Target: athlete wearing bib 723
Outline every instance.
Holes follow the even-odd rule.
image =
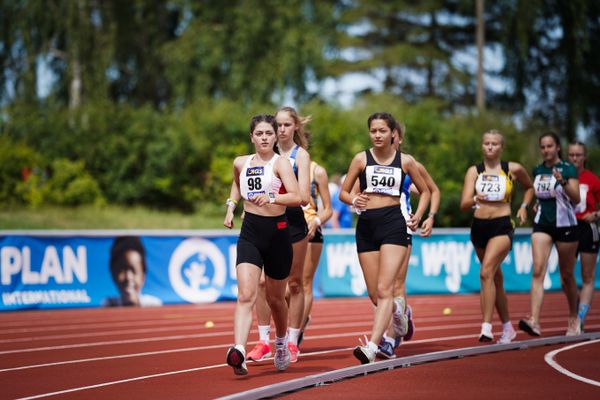
[[[463,190],[461,198],[461,211],[475,210],[471,227],[471,239],[480,263],[480,302],[483,319],[479,339],[483,342],[493,341],[492,318],[495,306],[502,323],[502,335],[497,343],[509,343],[517,336],[510,320],[508,306],[508,300],[504,289],[501,265],[511,249],[514,229],[512,221],[511,198],[513,181],[517,181],[525,190],[524,199],[516,214],[522,226],[527,218],[527,207],[533,197],[532,181],[526,171],[519,163],[502,161],[501,158],[504,147],[504,137],[498,130],[491,130],[483,134],[481,146],[484,160],[480,163],[469,167],[465,175]]]
[[[387,327],[394,309],[393,294],[394,282],[400,268],[401,261],[406,253],[409,240],[406,226],[416,230],[428,205],[430,198],[430,192],[412,157],[406,154],[401,154],[392,147],[393,131],[397,125],[396,121],[389,113],[376,113],[369,117],[367,123],[373,147],[355,155],[350,165],[339,195],[340,200],[355,207],[360,213],[356,229],[356,241],[359,260],[366,284],[370,300],[376,306],[372,331],[368,343],[354,348],[354,354],[363,364],[373,362],[380,342]],[[405,222],[400,206],[400,194],[405,172],[408,175],[421,193],[417,209],[412,219]],[[361,193],[355,196],[351,194],[352,188],[359,179]]]

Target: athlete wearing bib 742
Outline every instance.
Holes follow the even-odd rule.
[[[264,265],[267,300],[271,310],[276,329],[276,351],[274,362],[277,370],[286,370],[290,361],[290,354],[287,345],[287,331],[288,309],[285,297],[285,292],[292,259],[292,245],[285,210],[287,206],[298,206],[301,201],[298,185],[289,162],[274,152],[277,127],[274,116],[269,115],[258,115],[253,118],[250,125],[250,138],[255,148],[255,154],[237,157],[233,164],[233,178],[224,224],[228,229],[233,227],[234,210],[239,200],[243,197],[244,217],[237,245],[236,271],[238,283],[238,293],[234,319],[235,346],[231,347],[227,354],[227,364],[232,367],[236,375],[247,375],[245,347],[253,318],[253,307],[256,300],[259,282]]]
[[[356,229],[356,239],[358,255],[370,299],[376,307],[371,336],[368,342],[354,349],[354,354],[363,364],[373,362],[380,342],[387,327],[394,309],[393,298],[394,283],[409,242],[409,235],[406,228],[417,229],[430,200],[430,192],[412,157],[406,154],[401,154],[392,147],[393,131],[397,125],[396,121],[389,113],[375,113],[368,118],[369,133],[373,147],[356,155],[350,165],[339,195],[340,200],[355,207],[360,213]],[[400,207],[400,195],[405,173],[409,175],[421,194],[415,215],[406,222]],[[360,181],[361,193],[354,196],[350,193],[357,179]]]
[[[541,336],[541,328],[539,323],[544,293],[543,284],[552,247],[556,245],[562,288],[568,301],[569,317],[566,335],[578,335],[580,331],[580,321],[577,315],[577,287],[574,275],[574,268],[578,244],[577,223],[574,206],[580,201],[578,174],[574,166],[561,160],[560,140],[557,134],[553,132],[547,132],[540,137],[539,144],[543,162],[533,170],[535,194],[538,200],[538,207],[534,221],[533,231],[531,239],[533,264],[533,270],[531,288],[531,313],[529,318],[519,321],[519,327],[532,336]]]

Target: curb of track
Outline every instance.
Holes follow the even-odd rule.
[[[493,353],[514,350],[521,350],[549,345],[600,339],[600,332],[591,332],[575,336],[558,336],[520,341],[504,344],[496,344],[447,350],[397,358],[368,364],[360,365],[308,376],[241,392],[218,398],[222,400],[260,399],[272,397],[306,388],[323,385],[344,379],[360,376],[379,371],[407,367],[414,365],[438,361]]]

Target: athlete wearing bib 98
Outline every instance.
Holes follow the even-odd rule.
[[[394,302],[393,295],[394,283],[400,269],[402,261],[406,255],[409,242],[408,226],[413,229],[417,228],[430,200],[431,193],[419,171],[415,160],[409,155],[402,154],[392,147],[398,123],[389,113],[375,113],[368,118],[367,124],[371,141],[373,147],[355,155],[349,167],[339,195],[340,200],[355,207],[360,212],[356,228],[356,242],[359,260],[371,302],[376,306],[374,321],[369,341],[354,349],[354,355],[362,364],[374,362],[379,344],[388,325],[393,311],[403,312]],[[405,220],[399,204],[401,190],[405,175],[407,173],[421,194],[417,209],[409,221]],[[359,180],[360,194],[351,193],[354,186]]]
[[[245,215],[237,245],[236,269],[238,290],[234,321],[234,335],[235,345],[228,349],[226,360],[236,375],[244,375],[248,373],[245,348],[253,317],[253,307],[257,297],[259,281],[264,267],[265,284],[268,303],[272,312],[276,332],[274,364],[278,370],[286,370],[290,362],[290,354],[287,341],[288,308],[285,296],[288,277],[292,262],[292,247],[285,210],[289,206],[299,206],[301,200],[298,183],[288,162],[274,152],[277,127],[275,119],[272,115],[258,115],[252,118],[250,125],[250,137],[255,149],[255,154],[236,157],[233,163],[233,180],[229,197],[226,202],[227,208],[223,226],[231,229],[233,225],[234,211],[239,201],[244,198],[243,206]]]

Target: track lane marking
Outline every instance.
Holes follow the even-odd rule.
[[[571,345],[558,349],[552,351],[545,354],[544,358],[545,362],[560,373],[565,375],[571,378],[591,385],[600,387],[600,382],[578,375],[563,367],[559,363],[555,361],[555,356],[561,352],[571,350],[578,347],[591,344],[600,343],[600,340],[591,340],[593,341],[584,342]]]

